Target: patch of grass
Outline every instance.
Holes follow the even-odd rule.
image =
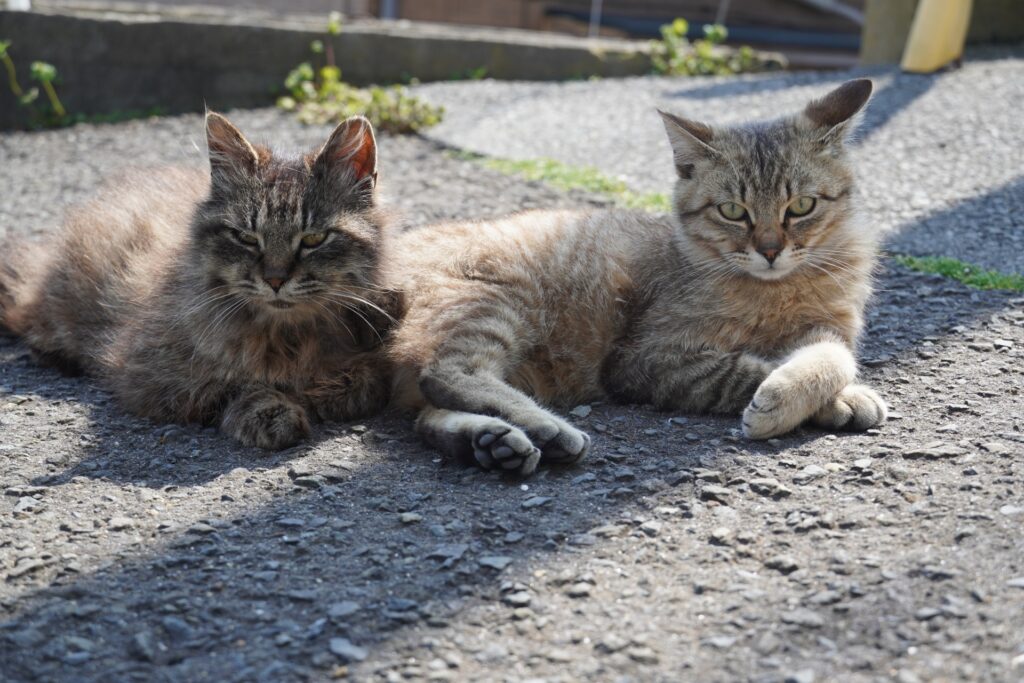
[[[1024,291],[1024,276],[1004,273],[994,270],[985,269],[953,258],[945,257],[918,257],[903,255],[895,255],[894,259],[903,266],[919,272],[938,274],[958,281],[973,288],[985,290],[999,290]]]
[[[115,110],[111,112],[96,114],[73,114],[68,117],[68,125],[81,123],[96,124],[111,124],[140,119],[165,116],[168,110],[163,107],[153,107],[146,109]]]
[[[661,193],[639,193],[630,189],[623,181],[609,177],[592,167],[571,165],[547,158],[524,160],[516,160],[488,157],[465,152],[453,153],[458,158],[474,161],[489,169],[510,175],[516,175],[529,180],[540,181],[562,190],[580,190],[606,196],[620,206],[658,212],[669,212],[671,205],[669,197]]]

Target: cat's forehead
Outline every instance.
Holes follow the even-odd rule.
[[[259,180],[248,202],[252,226],[264,230],[293,230],[300,226],[302,221],[304,199],[310,179],[309,167],[300,160],[291,159],[283,161],[276,161],[261,169]]]
[[[730,173],[748,189],[760,194],[776,194],[788,184],[805,180],[813,164],[800,132],[792,122],[784,120],[728,129],[720,138],[716,137],[716,147],[723,155],[722,163],[729,167]]]

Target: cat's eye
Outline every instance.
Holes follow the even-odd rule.
[[[234,230],[234,235],[240,243],[250,246],[257,246],[259,242],[255,234],[239,231],[241,230]]]
[[[733,202],[725,202],[718,205],[718,209],[722,216],[729,220],[736,221],[742,220],[746,217],[747,213],[746,209],[740,204]]]
[[[311,248],[319,246],[325,242],[328,232],[321,232],[319,233],[312,233],[304,235],[301,239],[301,243],[304,247]]]
[[[788,213],[792,216],[798,217],[807,215],[815,208],[816,200],[814,197],[806,196],[801,196],[791,203],[787,209]]]

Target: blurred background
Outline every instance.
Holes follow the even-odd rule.
[[[918,29],[929,49],[942,43],[948,53],[927,56],[940,67],[953,62],[966,44],[1017,42],[1024,38],[1024,4],[1019,0],[585,0],[210,0],[201,3],[188,0],[0,0],[0,42],[10,87],[0,87],[0,128],[42,127],[104,117],[119,119],[133,115],[263,106],[276,102],[303,107],[308,99],[323,101],[338,82],[354,87],[482,78],[542,81],[649,75],[722,75],[770,70],[838,69],[899,63],[905,52],[915,15],[930,14]],[[309,119],[327,119],[314,111]]]

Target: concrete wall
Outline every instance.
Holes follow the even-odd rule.
[[[205,106],[221,109],[270,105],[290,68],[310,58],[309,43],[323,38],[323,19],[252,20],[245,17],[177,14],[57,13],[46,14],[0,11],[0,39],[10,38],[23,86],[27,85],[29,63],[37,59],[55,64],[61,77],[60,92],[69,112],[94,113],[161,107],[170,112],[199,111]],[[358,84],[399,82],[414,76],[424,81],[449,79],[486,65],[488,77],[504,79],[552,80],[596,75],[619,76],[648,73],[651,67],[645,43],[604,40],[594,42],[571,37],[496,29],[469,29],[402,22],[377,22],[350,25],[332,42],[345,79]],[[0,83],[0,127],[9,127],[24,120],[9,91]]]

